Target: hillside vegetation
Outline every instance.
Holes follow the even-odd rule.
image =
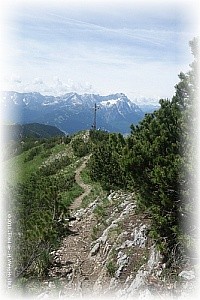
[[[64,229],[65,225],[62,221],[64,216],[69,216],[68,208],[74,198],[82,193],[82,189],[75,183],[75,174],[76,162],[69,144],[71,139],[66,139],[64,144],[61,138],[55,138],[48,141],[42,141],[29,145],[28,149],[16,158],[10,159],[10,173],[13,184],[9,189],[9,211],[12,212],[12,222],[14,230],[14,239],[15,245],[14,249],[15,273],[16,278],[26,275],[29,276],[41,276],[44,274],[49,262],[49,252],[58,245]],[[13,159],[16,163],[13,169]],[[17,169],[17,176],[11,173],[16,173]]]
[[[3,153],[4,160],[6,160],[13,156],[19,155],[19,154],[28,149],[28,147],[32,147],[33,145],[37,140],[44,143],[45,139],[53,138],[58,137],[63,137],[63,140],[65,140],[65,134],[55,126],[48,125],[36,123],[28,123],[30,124],[25,124],[1,125],[1,129],[2,135],[3,135],[2,140],[4,144],[4,155]]]
[[[195,60],[191,65],[191,69],[187,74],[179,73],[180,82],[175,86],[176,92],[171,100],[160,99],[160,109],[150,114],[146,114],[145,118],[141,121],[139,125],[131,127],[131,134],[126,140],[120,135],[109,134],[103,138],[97,137],[100,142],[95,146],[90,163],[90,172],[93,179],[99,180],[106,189],[119,187],[134,190],[137,194],[137,203],[138,209],[146,212],[152,219],[152,224],[150,233],[165,256],[166,261],[171,263],[178,258],[182,259],[182,255],[191,251],[195,240],[194,236],[196,224],[191,224],[191,220],[195,220],[195,203],[193,187],[193,180],[195,180],[195,166],[194,161],[195,157],[194,140],[197,136],[197,130],[196,117],[194,113],[196,103],[195,101],[198,89],[198,79],[197,66],[198,48],[197,39],[194,39],[190,44]],[[187,230],[181,226],[187,223]]]
[[[12,217],[13,237],[14,241],[13,252],[13,280],[15,285],[22,285],[32,279],[42,279],[59,277],[61,273],[65,271],[65,278],[70,273],[70,280],[74,280],[72,269],[66,267],[66,262],[77,259],[75,254],[79,253],[80,243],[86,243],[83,260],[86,266],[90,264],[95,276],[96,284],[98,279],[98,267],[103,264],[102,282],[108,277],[118,278],[120,283],[125,282],[125,277],[120,275],[125,265],[127,269],[127,276],[135,276],[142,265],[150,259],[149,250],[154,243],[161,256],[161,263],[165,265],[166,271],[170,279],[186,265],[191,265],[190,257],[196,258],[195,245],[197,234],[195,227],[195,199],[191,183],[195,179],[194,154],[194,145],[193,140],[196,136],[195,101],[197,87],[197,39],[191,42],[191,49],[195,59],[188,73],[179,75],[180,81],[176,86],[176,91],[172,100],[160,99],[160,109],[151,114],[147,114],[139,124],[131,127],[131,134],[126,138],[119,134],[95,130],[80,132],[73,136],[52,138],[47,140],[40,140],[24,141],[22,150],[20,154],[6,162],[10,177],[7,208]],[[61,252],[65,250],[65,269],[59,261],[55,268],[52,255],[63,244],[63,238],[71,237],[64,244]],[[140,241],[128,242],[122,238],[124,232],[133,229],[139,233]],[[90,186],[75,216],[76,205],[72,205],[84,191],[84,185],[80,186],[81,180]],[[78,233],[71,229],[70,223],[75,218],[80,224],[81,239],[73,237]],[[94,262],[88,261],[88,255],[95,256],[98,250],[101,255],[98,259],[99,265],[95,266]],[[77,181],[77,170],[85,163],[80,175],[82,179]],[[122,261],[124,256],[124,263],[123,267],[117,268],[118,261]],[[91,273],[83,278],[94,280]],[[146,245],[147,236],[151,240],[150,245]],[[133,259],[135,252],[137,248],[137,259]],[[125,245],[119,247],[118,241]],[[80,264],[76,263],[76,268],[80,268]],[[116,250],[120,248],[121,254]],[[59,263],[61,269],[57,270]],[[123,248],[127,251],[124,255]],[[110,246],[115,244],[115,248]]]

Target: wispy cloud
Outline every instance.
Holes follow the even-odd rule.
[[[44,58],[45,63],[50,55],[52,60],[52,51],[59,58],[59,50],[67,53],[64,57],[68,56],[72,58],[77,56],[82,57],[82,52],[88,53],[92,52],[97,53],[96,49],[99,48],[102,55],[104,49],[104,56],[108,53],[116,54],[122,57],[128,56],[140,62],[146,60],[163,61],[173,59],[181,53],[180,38],[183,35],[187,35],[187,33],[177,31],[175,27],[174,31],[165,29],[151,29],[135,28],[135,23],[133,23],[133,28],[128,27],[120,28],[113,28],[79,20],[52,13],[47,13],[42,17],[36,16],[26,15],[25,19],[19,20],[21,31],[18,35],[19,40],[21,40],[20,47],[27,51],[29,56],[34,58],[39,56]]]

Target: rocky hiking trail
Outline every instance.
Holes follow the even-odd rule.
[[[52,264],[48,272],[48,276],[43,283],[42,291],[35,299],[44,299],[53,297],[67,299],[106,297],[110,299],[149,299],[149,297],[164,299],[165,294],[171,296],[175,293],[178,286],[177,282],[168,282],[168,277],[160,276],[165,270],[165,264],[162,263],[162,257],[152,241],[148,236],[148,232],[150,225],[150,221],[146,215],[141,213],[136,213],[136,205],[134,193],[122,191],[112,191],[107,195],[102,195],[97,197],[85,208],[81,208],[81,203],[84,197],[88,196],[92,190],[92,186],[85,184],[81,178],[81,174],[90,158],[90,156],[86,156],[83,160],[82,164],[76,169],[75,175],[76,182],[83,188],[83,192],[79,197],[75,198],[73,203],[70,207],[71,213],[71,221],[69,222],[70,234],[63,238],[60,248],[51,253],[52,259]],[[184,281],[180,288],[181,292],[180,299],[186,297],[191,294],[194,289],[194,274],[193,270],[184,270],[178,279]],[[176,299],[180,298],[176,295]]]
[[[91,156],[91,155],[84,157],[84,161],[80,166],[80,167],[76,169],[75,174],[75,179],[78,185],[82,188],[83,188],[84,192],[78,197],[74,200],[74,201],[70,206],[70,210],[72,211],[78,208],[81,204],[83,199],[87,196],[88,196],[91,190],[91,186],[87,184],[85,184],[81,178],[80,174],[84,169]]]
[[[53,252],[53,266],[49,272],[49,276],[53,278],[60,278],[60,281],[64,287],[65,293],[72,295],[82,294],[83,286],[87,288],[88,283],[92,284],[94,274],[95,262],[87,257],[90,252],[91,238],[91,231],[95,222],[95,218],[89,213],[88,215],[83,209],[76,213],[75,211],[80,207],[83,199],[88,196],[92,188],[90,185],[84,183],[81,178],[81,174],[90,158],[91,155],[85,157],[83,163],[76,169],[75,174],[75,179],[78,185],[82,187],[84,191],[79,197],[75,198],[73,202],[70,207],[71,214],[75,220],[70,222],[70,228],[71,234],[63,239],[62,245],[58,250]],[[84,212],[84,218],[83,218],[80,211]]]

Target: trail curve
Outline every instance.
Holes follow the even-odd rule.
[[[86,166],[86,165],[89,160],[91,156],[91,154],[87,156],[86,156],[83,163],[76,169],[75,174],[75,180],[79,186],[83,188],[84,192],[81,195],[74,199],[74,202],[69,206],[70,210],[74,210],[78,208],[81,204],[83,199],[87,196],[88,196],[91,191],[92,187],[89,185],[84,183],[80,175],[83,170]]]

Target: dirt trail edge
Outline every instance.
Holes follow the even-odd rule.
[[[82,171],[86,166],[86,165],[89,160],[91,156],[91,153],[90,155],[85,157],[84,161],[79,168],[76,169],[75,174],[75,179],[78,185],[82,187],[84,191],[83,194],[82,194],[76,198],[75,198],[74,202],[70,205],[70,210],[74,210],[78,208],[81,204],[83,199],[84,198],[89,194],[91,190],[91,186],[84,183],[82,180],[80,175]]]

